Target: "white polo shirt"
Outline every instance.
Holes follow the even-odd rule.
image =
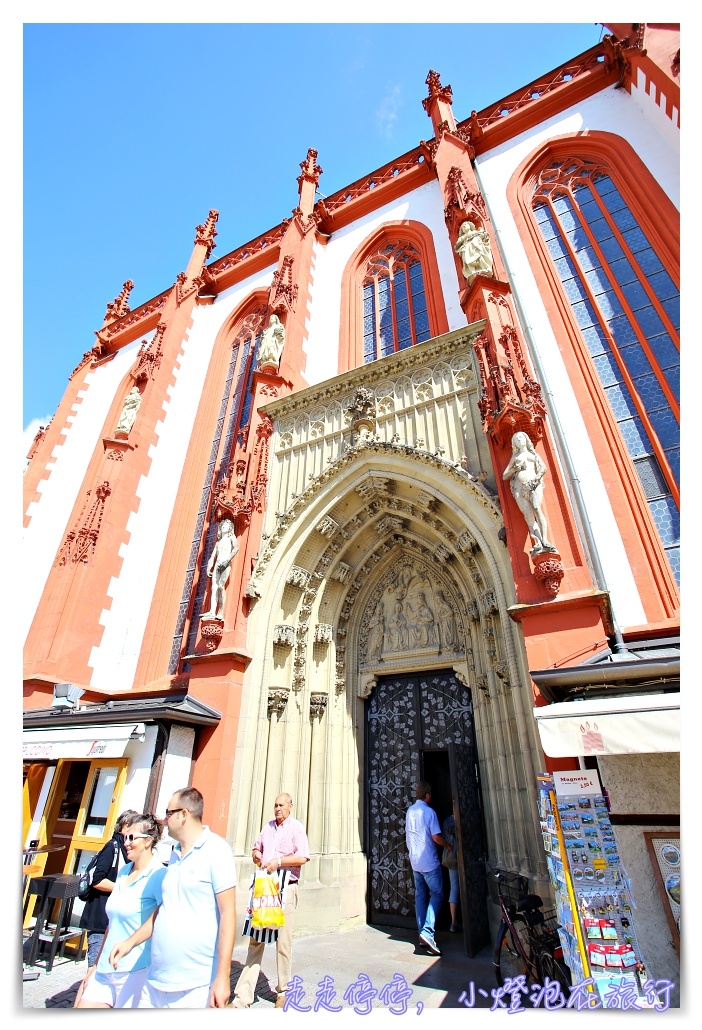
[[[204,825],[202,832],[191,849],[182,857],[179,843],[173,848],[169,866],[160,888],[160,907],[155,921],[151,947],[151,964],[148,976],[148,982],[161,991],[183,991],[211,983],[216,973],[219,917],[216,895],[236,885],[237,880],[232,849],[226,841]]]

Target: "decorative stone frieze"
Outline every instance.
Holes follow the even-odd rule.
[[[359,679],[359,685],[358,694],[359,698],[367,699],[370,695],[377,683],[377,677],[371,673],[370,675],[361,676]]]
[[[334,570],[331,577],[332,579],[341,583],[346,583],[352,574],[353,570],[351,566],[343,562],[339,562]]]
[[[494,590],[487,590],[480,597],[480,603],[483,614],[487,616],[498,612],[498,607],[495,596]]]
[[[418,504],[427,511],[431,511],[436,505],[436,498],[431,494],[421,489],[416,500]]]
[[[379,520],[374,527],[377,533],[381,536],[386,536],[392,533],[401,532],[404,527],[403,519],[393,516],[387,515]]]
[[[328,704],[328,694],[319,692],[312,692],[310,696],[310,718],[321,717],[324,713]]]
[[[475,678],[475,683],[479,690],[486,700],[490,701],[490,696],[489,681],[487,675],[480,675]]]
[[[212,618],[202,618],[200,622],[200,632],[204,643],[205,649],[208,653],[212,652],[217,649],[222,639],[224,631],[224,624],[222,619]]]
[[[286,578],[286,583],[297,587],[302,590],[305,589],[309,581],[310,573],[306,570],[296,566],[293,566],[290,570]]]
[[[467,614],[470,621],[474,622],[478,622],[480,618],[480,613],[478,605],[476,601],[469,601],[466,607]]]
[[[330,538],[338,531],[339,527],[338,523],[328,516],[324,516],[314,528],[322,535]]]
[[[314,641],[315,643],[326,644],[331,642],[333,638],[333,627],[331,624],[323,623],[318,623],[315,628]]]
[[[557,552],[552,552],[533,556],[534,568],[533,574],[537,581],[541,582],[549,593],[554,596],[558,595],[559,588],[564,575],[564,571],[560,556]]]
[[[295,643],[295,627],[287,624],[274,625],[273,636],[273,644],[285,647],[293,647]]]
[[[437,546],[433,552],[433,556],[435,560],[441,563],[447,562],[453,558],[453,554],[450,548],[446,545],[442,543]]]
[[[465,530],[458,536],[458,546],[461,551],[464,552],[474,553],[478,548],[477,542],[469,531]]]
[[[289,688],[270,688],[268,691],[267,706],[269,719],[275,713],[280,717],[285,709],[289,695]]]

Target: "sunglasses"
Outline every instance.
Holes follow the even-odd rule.
[[[165,819],[169,819],[171,815],[179,812],[188,811],[184,808],[175,808],[177,809],[166,810],[165,815]]]
[[[149,834],[141,833],[128,833],[124,835],[124,839],[126,843],[133,843],[137,839],[141,838],[143,839],[147,839],[151,836]]]

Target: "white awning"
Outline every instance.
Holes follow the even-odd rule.
[[[93,759],[122,757],[132,733],[142,724],[128,723],[123,724],[27,729],[23,730],[23,760],[28,761],[34,760],[73,759],[88,758]]]
[[[533,709],[545,755],[553,758],[592,755],[680,752],[680,693],[670,693],[560,702]]]

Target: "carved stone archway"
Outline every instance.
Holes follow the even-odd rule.
[[[253,657],[246,676],[233,788],[237,800],[229,832],[237,854],[246,857],[277,792],[288,790],[295,796],[295,814],[306,824],[313,858],[305,868],[305,883],[315,884],[315,913],[309,912],[309,929],[349,925],[366,919],[367,863],[363,834],[365,811],[365,700],[378,676],[444,670],[469,688],[473,699],[490,859],[515,868],[527,863],[532,874],[545,873],[537,812],[535,774],[542,766],[531,710],[532,697],[519,631],[506,612],[514,597],[508,554],[501,540],[502,520],[493,480],[479,469],[486,450],[474,409],[478,399],[466,332],[444,342],[434,341],[265,407],[275,426],[271,442],[270,491],[263,544],[246,591],[251,601],[248,645]],[[387,621],[401,591],[407,636],[385,624],[381,635],[370,623],[379,604]],[[419,437],[417,420],[421,414],[425,436]]]

